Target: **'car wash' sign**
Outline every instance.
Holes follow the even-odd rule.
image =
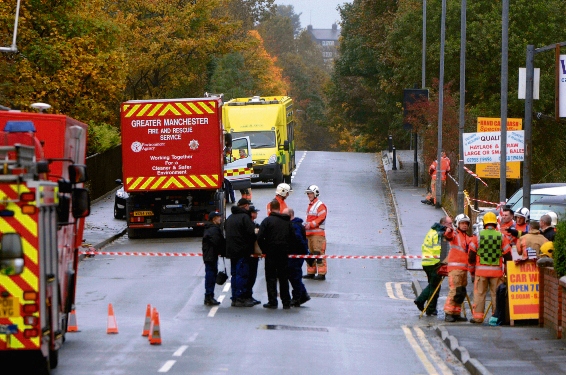
[[[539,271],[535,260],[529,260],[518,264],[513,261],[507,261],[507,274],[508,296],[510,320],[533,319],[539,319]]]
[[[463,137],[464,159],[464,164],[493,163],[500,163],[500,140],[501,132],[479,132],[477,133],[464,133]],[[507,131],[507,153],[506,158],[507,162],[524,161],[524,131],[520,130],[518,131]]]

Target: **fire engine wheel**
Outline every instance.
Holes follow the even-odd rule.
[[[57,350],[51,350],[50,348],[49,353],[49,365],[50,369],[55,369],[58,365],[58,357],[59,351]]]
[[[291,175],[284,175],[284,182],[290,185],[291,183]]]
[[[281,183],[283,182],[283,176],[281,175],[282,176],[278,176],[273,179],[273,186],[276,187]]]
[[[135,229],[129,228],[127,230],[128,237],[131,239],[135,239],[140,237],[140,231]]]

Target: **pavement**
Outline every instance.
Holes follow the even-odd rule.
[[[516,321],[514,327],[506,326],[491,327],[486,323],[479,325],[465,322],[459,323],[445,323],[442,308],[448,289],[447,278],[443,284],[441,290],[438,315],[434,329],[448,347],[472,374],[566,374],[566,341],[554,338],[548,329],[540,328],[535,321]],[[382,159],[397,215],[399,234],[406,255],[421,255],[421,242],[433,223],[438,221],[445,214],[443,210],[420,202],[426,196],[426,186],[413,187],[413,166],[414,150],[396,150],[396,164],[397,170],[393,170],[393,155],[386,151],[382,152]],[[416,297],[427,284],[420,260],[407,260],[407,268],[413,276],[412,285]],[[468,291],[470,295],[473,287],[469,280]],[[467,317],[472,316],[466,303]],[[415,306],[415,314],[420,313]]]
[[[530,374],[566,374],[566,342],[553,338],[549,330],[532,325],[516,323],[515,327],[505,326],[493,327],[468,323],[444,323],[444,312],[440,311],[433,328],[448,347],[472,374],[515,374],[519,372]],[[405,255],[421,255],[421,242],[432,224],[445,214],[444,210],[420,203],[426,194],[426,186],[413,186],[413,150],[396,150],[396,170],[392,170],[392,154],[385,151],[382,154],[383,165],[395,207],[399,234]],[[126,233],[126,221],[113,218],[114,191],[91,202],[91,215],[86,218],[83,247],[99,250]],[[412,285],[416,297],[426,285],[426,278],[419,260],[407,260],[406,266],[413,278]],[[448,290],[446,279],[442,287],[439,302],[440,309]],[[471,314],[468,307],[467,312],[469,318]],[[467,288],[471,292],[471,282]],[[415,314],[420,313],[415,306]]]

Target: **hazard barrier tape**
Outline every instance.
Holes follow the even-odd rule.
[[[499,203],[491,202],[478,199],[473,198],[469,198],[469,199],[483,203],[493,205],[498,206],[501,204]]]
[[[315,259],[426,259],[439,258],[439,256],[406,255],[375,255],[371,256],[353,255],[301,255],[289,254],[288,258]],[[201,257],[203,253],[190,253],[168,252],[118,252],[80,251],[79,254],[88,255],[128,256],[157,257]],[[252,254],[251,257],[265,257],[265,254],[260,255]]]
[[[464,170],[478,180],[487,187],[489,185],[484,181],[476,174],[472,171],[468,169],[468,168],[464,166]],[[458,180],[457,182],[456,179],[449,174],[447,174],[450,179],[458,186],[459,186]]]

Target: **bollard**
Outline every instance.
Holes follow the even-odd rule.
[[[392,166],[392,170],[397,170],[396,154],[396,150],[394,145],[392,148],[393,160]]]
[[[388,137],[388,149],[391,154],[392,151],[393,144],[392,141],[392,137],[390,134]]]

